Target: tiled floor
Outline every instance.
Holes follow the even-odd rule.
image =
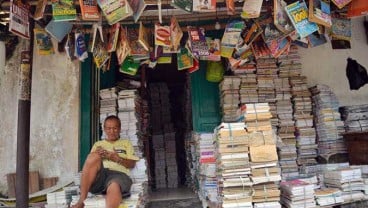
[[[197,198],[197,195],[190,189],[186,187],[179,187],[181,188],[169,189],[160,189],[153,191],[150,193],[149,194],[149,200],[152,201],[172,200],[179,199],[186,199]]]

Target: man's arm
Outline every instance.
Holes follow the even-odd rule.
[[[132,160],[120,157],[116,152],[109,152],[107,158],[107,159],[117,163],[125,167],[130,169],[135,167],[136,161],[134,160]]]

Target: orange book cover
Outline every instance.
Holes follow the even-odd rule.
[[[84,20],[99,20],[101,16],[101,15],[98,9],[97,1],[95,0],[79,0],[81,11],[83,21]]]

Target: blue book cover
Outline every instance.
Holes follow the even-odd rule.
[[[301,2],[297,1],[293,3],[286,6],[285,9],[290,19],[301,39],[318,30],[318,28],[317,24],[309,21],[308,18],[308,9],[304,1]]]
[[[72,23],[65,21],[60,22],[56,22],[53,20],[51,20],[44,29],[54,38],[59,42],[61,42],[64,38],[65,36],[71,32],[73,26]]]

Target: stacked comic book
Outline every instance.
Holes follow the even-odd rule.
[[[340,108],[341,115],[343,122],[344,120],[345,131],[348,132],[359,132],[368,131],[368,105],[354,105],[352,106],[344,106]]]
[[[342,135],[340,134],[344,132],[344,125],[340,118],[340,115],[338,111],[339,104],[336,96],[331,90],[328,86],[319,84],[311,88],[313,96],[314,109],[313,110],[318,140],[318,151],[320,156],[326,160],[332,155],[340,153],[346,153],[347,151]]]
[[[110,115],[117,115],[117,102],[118,94],[117,96],[118,90],[116,87],[111,87],[113,88],[104,89],[100,90],[100,94],[99,92],[100,98],[100,123],[102,128],[103,126],[101,125],[103,125],[105,118],[109,116]],[[105,138],[105,135],[103,135],[102,138]]]
[[[249,155],[249,136],[245,129],[246,125],[242,122],[240,123],[221,123],[216,129],[216,147],[217,171],[219,182],[219,193],[222,199],[222,207],[252,207],[252,188],[251,190],[252,183],[249,177],[250,172]]]
[[[297,179],[294,180],[282,182],[280,183],[281,193],[281,204],[286,207],[291,208],[303,207],[306,208],[312,208],[316,207],[314,196],[315,198],[315,193],[313,184],[310,184],[304,181]]]
[[[235,122],[239,120],[240,114],[238,110],[239,108],[240,98],[239,91],[240,87],[241,79],[240,77],[230,76],[225,76],[224,78],[219,85],[220,93],[220,104],[222,111],[223,115],[222,116],[224,122]]]

